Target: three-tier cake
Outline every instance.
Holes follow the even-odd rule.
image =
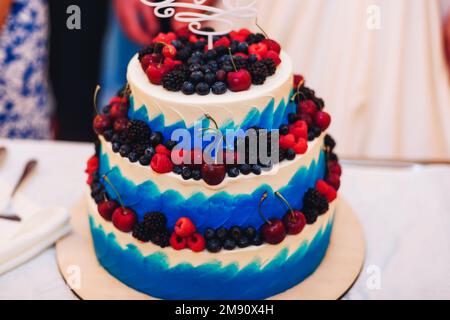
[[[305,83],[301,76],[293,76],[291,61],[276,42],[244,29],[215,39],[214,48],[209,50],[205,39],[181,29],[176,33],[160,34],[153,43],[134,56],[128,66],[128,83],[94,119],[94,128],[98,136],[96,154],[88,162],[89,187],[88,212],[94,246],[99,263],[112,275],[130,287],[154,297],[166,299],[265,299],[299,284],[319,266],[328,248],[341,172],[337,157],[333,152],[336,143],[326,132],[331,120],[324,110],[324,103]],[[226,141],[213,156],[213,162],[205,161],[205,145],[180,147],[179,133],[189,133],[193,138],[212,130],[216,136],[230,132],[245,132],[250,129],[257,135],[257,144],[267,144],[272,161],[263,161],[258,154],[253,162],[247,138],[237,135],[234,141]],[[244,152],[238,152],[238,141],[244,141]]]

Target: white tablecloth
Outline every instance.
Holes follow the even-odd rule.
[[[349,299],[394,299],[399,298],[450,299],[450,201],[450,167],[418,167],[414,169],[388,169],[345,166],[344,171],[342,194],[354,208],[363,225],[367,242],[367,249],[365,266],[357,282],[344,298]],[[35,176],[23,187],[23,193],[38,204],[44,206],[49,205],[70,207],[81,197],[85,181],[84,169],[86,160],[93,152],[93,146],[89,144],[45,142],[13,142],[0,139],[0,146],[8,147],[8,156],[5,162],[0,165],[0,177],[11,183],[15,181],[24,163],[31,157],[36,157],[40,162]],[[51,248],[24,265],[0,277],[0,299],[76,299],[61,277],[56,262],[54,248]]]

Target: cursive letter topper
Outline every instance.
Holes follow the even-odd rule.
[[[189,30],[195,34],[208,37],[208,45],[209,49],[213,49],[213,37],[226,34],[233,30],[233,23],[230,18],[248,19],[257,17],[257,10],[255,6],[257,0],[252,0],[248,3],[244,5],[237,4],[237,1],[229,0],[222,0],[223,4],[223,9],[205,5],[203,4],[208,0],[193,0],[193,3],[177,2],[174,0],[153,1],[145,0],[140,0],[144,4],[154,8],[155,15],[160,18],[169,18],[174,17],[177,21],[188,24]],[[222,30],[218,31],[202,31],[202,23],[212,21],[218,22],[224,26]],[[176,12],[176,8],[198,10],[198,12],[188,12],[190,11]]]

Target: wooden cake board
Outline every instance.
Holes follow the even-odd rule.
[[[362,227],[352,209],[345,200],[341,199],[336,209],[336,214],[329,247],[325,257],[317,270],[299,285],[269,299],[278,300],[332,300],[339,299],[349,290],[356,280],[363,266],[365,251],[365,242]],[[66,282],[75,294],[82,299],[91,300],[157,300],[127,286],[109,274],[97,261],[89,229],[88,215],[86,211],[86,203],[82,199],[71,211],[71,221],[73,230],[71,234],[57,242],[56,247],[59,269]]]

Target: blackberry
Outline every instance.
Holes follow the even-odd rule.
[[[327,212],[329,208],[328,202],[326,197],[320,194],[317,190],[313,189],[309,189],[305,194],[303,200],[303,208],[307,210],[312,209],[316,210],[318,215],[321,215]]]
[[[170,244],[170,235],[168,231],[169,230],[163,230],[159,232],[154,234],[150,239],[152,243],[156,245],[162,247],[160,248],[165,248],[169,246]]]
[[[267,76],[271,76],[275,74],[277,69],[276,64],[273,59],[267,58],[268,59],[263,59],[261,62],[266,66],[267,72]]]
[[[265,37],[263,34],[259,33],[255,34],[251,34],[247,37],[246,41],[249,45],[261,42],[262,41],[266,38]]]
[[[145,143],[137,143],[132,145],[132,149],[139,157],[145,154],[145,153],[148,147],[149,148],[148,142],[143,142]]]
[[[144,223],[139,223],[134,226],[132,232],[132,236],[138,240],[144,242],[149,242],[152,236],[151,232],[147,229]]]
[[[318,212],[318,210],[314,208],[304,208],[302,211],[305,216],[307,224],[313,224],[316,222],[319,215]]]
[[[162,84],[165,89],[169,91],[177,92],[181,90],[184,83],[187,79],[186,70],[182,68],[175,68],[175,69],[169,72],[163,76],[162,80]]]
[[[328,134],[327,134],[324,139],[324,143],[326,147],[328,147],[331,152],[333,152],[334,148],[336,147],[336,143],[334,139]]]
[[[154,234],[162,231],[166,229],[167,224],[167,220],[165,216],[161,213],[157,212],[153,212],[145,214],[144,218],[144,222],[143,222],[148,230]]]
[[[252,77],[252,83],[256,85],[260,85],[264,84],[266,80],[268,75],[268,71],[266,65],[261,61],[259,61],[255,63],[248,66],[248,70],[250,73]]]
[[[150,128],[149,127],[144,121],[138,120],[133,120],[129,122],[127,130],[128,139],[133,142],[139,143],[140,142],[146,142],[150,138],[151,132]]]

